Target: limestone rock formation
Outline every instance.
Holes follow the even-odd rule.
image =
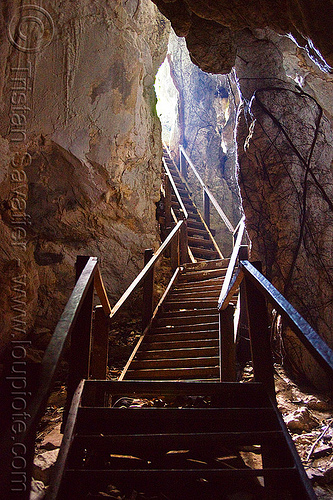
[[[0,268],[4,280],[0,291],[1,319],[1,352],[11,336],[18,338],[36,329],[54,326],[73,285],[73,265],[78,254],[99,256],[111,301],[115,301],[126,288],[142,266],[144,249],[156,245],[158,238],[155,210],[159,196],[161,147],[159,121],[156,114],[153,84],[156,72],[165,57],[169,28],[168,23],[150,1],[54,2],[29,12],[19,3],[7,0],[1,13],[2,36],[0,86],[2,98],[0,128],[1,257]],[[31,26],[25,17],[31,14],[39,19],[45,31],[39,33],[39,23]],[[26,36],[25,40],[16,36],[19,26]]]

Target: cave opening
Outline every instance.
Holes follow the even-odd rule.
[[[166,58],[158,70],[154,84],[157,100],[156,109],[162,126],[162,141],[168,146],[175,161],[179,163],[179,145],[183,146],[199,173],[203,181],[212,192],[235,227],[241,217],[241,205],[236,172],[236,147],[235,136],[236,114],[239,98],[234,72],[226,75],[206,73],[192,62],[184,39],[178,37],[171,31]],[[212,209],[211,224],[216,234],[216,240],[225,255],[230,255],[232,248],[230,234],[219,215]],[[189,172],[189,182],[195,203],[203,214],[203,200],[200,186],[193,174]]]

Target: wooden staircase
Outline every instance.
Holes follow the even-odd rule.
[[[32,474],[34,442],[41,415],[45,409],[61,354],[71,338],[71,359],[67,389],[70,408],[66,407],[63,440],[46,500],[73,500],[107,498],[134,500],[314,500],[316,496],[303,468],[293,443],[276,405],[266,298],[280,313],[306,347],[329,374],[333,375],[333,353],[318,335],[246,257],[241,257],[244,220],[232,232],[235,243],[230,259],[223,259],[210,230],[191,200],[186,183],[171,160],[165,158],[174,189],[175,200],[168,186],[165,198],[175,223],[156,253],[147,250],[150,256],[144,267],[116,304],[111,309],[95,257],[79,257],[77,261],[77,282],[53,335],[42,362],[39,388],[27,409],[30,419],[20,439],[27,451],[28,481]],[[107,381],[108,327],[139,284],[143,284],[143,332],[119,380]],[[231,368],[235,366],[234,308],[240,284],[244,295],[239,307],[248,324],[255,383],[236,383]],[[154,266],[168,248],[172,261],[178,263],[169,284],[153,313]],[[10,475],[8,456],[13,445],[12,434],[7,432],[0,448]],[[211,200],[229,229],[234,229],[212,195]],[[92,317],[94,288],[101,300]],[[29,500],[29,488],[24,495],[15,496]]]
[[[52,484],[47,498],[60,498],[64,500],[115,498],[137,499],[200,500],[210,499],[301,500],[315,497],[302,469],[290,437],[274,404],[268,397],[261,384],[249,384],[210,382],[138,382],[84,381],[80,385],[74,397],[61,451],[58,460],[56,474],[58,482]],[[256,465],[251,467],[245,464],[252,455],[256,455]]]
[[[217,306],[219,296],[229,261],[225,260],[204,261],[183,265],[160,302],[150,326],[143,337],[136,351],[125,368],[120,379],[135,380],[219,380],[220,375],[219,360],[219,316]],[[236,294],[234,301],[238,300]]]
[[[223,256],[214,239],[213,235],[197,208],[195,204],[191,198],[191,194],[187,184],[181,175],[177,167],[170,157],[165,148],[163,151],[163,159],[170,173],[188,214],[187,222],[188,240],[188,246],[195,260],[205,259],[206,260],[221,259]],[[182,218],[182,214],[180,210],[180,206],[175,193],[171,193],[171,206],[178,220]]]

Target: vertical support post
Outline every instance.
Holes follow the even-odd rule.
[[[94,310],[93,333],[91,364],[90,374],[92,379],[107,379],[108,349],[109,342],[108,341],[108,318],[105,314],[102,305],[97,305]]]
[[[246,303],[246,298],[245,281],[243,280],[240,285],[239,297],[240,301],[240,313],[239,328],[237,334],[237,348],[236,350],[238,359],[241,365],[242,365],[251,360],[251,354],[249,332],[247,312]],[[239,261],[248,260],[248,245],[243,245],[239,247],[238,259]]]
[[[165,219],[166,229],[171,228],[172,223],[171,210],[171,185],[169,177],[166,174],[165,179]]]
[[[247,313],[249,325],[249,332],[250,336],[252,357],[255,380],[262,383],[274,402],[276,398],[275,394],[274,373],[273,360],[271,350],[269,334],[269,326],[267,308],[265,298],[249,279],[245,277],[245,286]]]
[[[92,330],[93,297],[94,287],[94,281],[92,281],[82,305],[71,336],[69,374],[68,381],[66,407],[64,412],[63,427],[64,427],[67,416],[73,395],[81,379],[89,378],[90,372],[90,358],[91,352]],[[78,256],[76,262],[76,283],[79,278],[89,258],[88,256]]]
[[[183,156],[182,151],[180,146],[179,152],[180,170],[180,172],[184,179],[188,178],[187,177],[187,169],[186,160]]]
[[[220,381],[236,381],[236,362],[235,351],[234,328],[234,305],[229,304],[225,310],[220,310],[219,315],[219,341],[220,373]]]
[[[183,223],[180,228],[180,234],[179,238],[180,242],[180,264],[184,264],[188,262],[189,262],[188,247],[188,240],[187,221],[185,220],[184,219]]]
[[[206,192],[204,188],[203,189],[203,208],[204,220],[208,227],[209,229],[210,227],[210,201],[209,197]]]
[[[144,279],[143,286],[143,298],[142,321],[142,330],[144,331],[148,324],[152,316],[153,310],[153,299],[154,277],[154,265],[146,275]],[[153,249],[146,249],[144,256],[144,265],[146,265],[153,256]]]
[[[179,267],[180,262],[179,257],[180,257],[179,252],[179,232],[177,232],[177,233],[170,243],[171,251],[171,267],[174,272],[178,266]]]

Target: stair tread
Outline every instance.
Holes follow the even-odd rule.
[[[139,351],[137,354],[137,358],[139,359],[147,357],[147,359],[160,358],[160,357],[164,359],[168,357],[172,358],[179,357],[184,357],[192,355],[205,356],[211,355],[213,356],[219,353],[218,347],[195,347],[193,348],[167,349],[168,350],[159,349],[161,350],[153,350]]]

